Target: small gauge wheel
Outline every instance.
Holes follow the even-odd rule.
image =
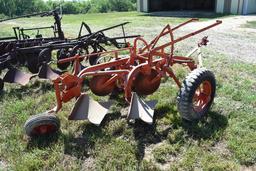
[[[44,114],[40,114],[33,116],[27,120],[24,126],[25,131],[27,135],[31,137],[35,136],[48,135],[53,134],[59,131],[60,127],[60,121],[55,115],[47,113],[42,113]]]

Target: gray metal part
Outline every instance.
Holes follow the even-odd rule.
[[[145,102],[141,99],[140,99],[136,93],[133,93],[132,96],[131,104],[130,105],[128,115],[128,119],[140,119],[149,124],[153,124],[154,109],[157,103],[158,102],[154,100],[154,101]]]
[[[87,120],[92,123],[98,126],[100,125],[105,116],[108,112],[112,104],[112,102],[102,102],[100,103],[94,100],[87,95],[83,94],[78,98],[78,99],[69,117],[69,120]]]
[[[54,80],[59,77],[59,74],[61,74],[51,68],[50,67],[48,64],[43,64],[38,74],[39,79],[40,78]]]
[[[28,84],[33,75],[31,74],[25,73],[15,68],[13,68],[9,70],[6,74],[3,79],[5,83],[6,82],[11,83],[16,83],[20,84],[24,86],[24,85]]]

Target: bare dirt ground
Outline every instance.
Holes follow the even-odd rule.
[[[256,15],[251,16],[237,16],[224,18],[220,19],[224,22],[222,24],[210,30],[206,33],[209,37],[211,43],[210,48],[220,53],[222,53],[229,57],[229,58],[237,60],[241,60],[250,63],[256,63],[256,29],[246,28],[243,26],[249,21],[256,21]],[[215,19],[210,20],[203,22],[198,22],[189,24],[189,26],[184,28],[183,31],[194,30],[201,28],[209,24],[213,23]]]

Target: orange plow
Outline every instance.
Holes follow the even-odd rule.
[[[187,120],[192,121],[201,119],[209,110],[214,100],[216,85],[214,74],[210,71],[202,67],[203,66],[200,48],[208,43],[207,37],[203,38],[195,49],[185,56],[175,55],[175,44],[214,27],[222,23],[220,20],[210,25],[181,37],[177,38],[174,37],[174,32],[185,25],[198,20],[199,19],[192,19],[172,28],[169,24],[149,43],[141,37],[134,38],[133,46],[127,48],[82,56],[77,55],[73,57],[58,61],[61,63],[74,62],[74,73],[65,73],[54,80],[54,86],[56,95],[57,103],[55,108],[43,114],[46,119],[48,115],[52,117],[61,109],[63,104],[75,98],[77,99],[69,118],[71,120],[87,120],[96,125],[100,125],[111,106],[112,102],[98,102],[94,100],[82,91],[84,79],[89,79],[89,88],[91,92],[98,96],[104,96],[109,95],[113,92],[115,88],[121,89],[124,93],[125,99],[130,106],[127,118],[130,120],[136,119],[140,119],[149,124],[153,124],[154,111],[157,101],[152,101],[146,102],[139,97],[152,94],[158,90],[160,86],[162,77],[171,77],[180,89],[178,97],[178,109],[182,117]],[[85,68],[81,70],[79,63],[82,59],[88,58],[92,55],[107,56],[113,57],[108,62],[100,62],[96,65]],[[191,72],[182,83],[173,72],[173,64],[178,64],[189,68]],[[25,125],[26,133],[30,136],[34,135],[33,131],[40,123],[33,120],[34,126],[33,128],[30,121],[29,119]],[[191,56],[198,51],[198,63]],[[50,123],[58,126],[59,121]],[[160,43],[167,40],[167,43]],[[43,122],[47,124],[51,122]]]

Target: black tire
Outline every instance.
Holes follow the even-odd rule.
[[[64,59],[68,58],[69,56],[68,55],[68,51],[64,49],[60,49],[62,50],[58,50],[57,53],[57,59],[58,61]],[[63,64],[57,63],[57,67],[62,70],[62,71],[67,69],[71,64],[71,62],[67,62],[65,63],[61,63]]]
[[[0,91],[2,91],[4,87],[4,83],[3,79],[0,78]]]
[[[28,60],[28,66],[27,66],[30,72],[34,74],[37,74],[39,71],[43,63],[47,63],[51,61],[51,50],[47,48],[40,51],[36,52],[35,52],[32,54],[26,55],[29,57]]]
[[[184,81],[181,88],[177,99],[178,101],[178,109],[183,119],[187,120],[188,121],[198,121],[204,117],[206,115],[210,108],[214,100],[216,88],[216,80],[214,74],[210,71],[204,68],[198,68],[200,69],[196,69],[189,74]],[[197,105],[195,105],[195,102],[197,102]]]
[[[42,113],[44,114],[39,114],[31,117],[27,120],[24,126],[25,131],[26,135],[27,135],[31,137],[36,136],[53,134],[59,131],[60,127],[60,120],[54,115],[47,113]]]

